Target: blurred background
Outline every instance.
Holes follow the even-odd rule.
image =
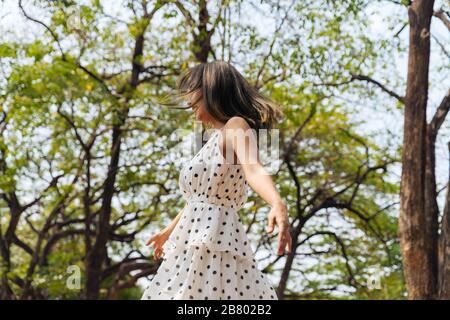
[[[268,205],[252,191],[246,206],[239,211],[260,268],[268,275],[281,299],[406,299],[414,281],[406,285],[399,238],[400,190],[405,109],[408,74],[416,72],[408,68],[411,1],[318,0],[292,1],[279,0],[155,1],[147,0],[24,1],[2,0],[0,8],[0,299],[139,299],[146,284],[159,267],[144,241],[172,220],[184,205],[177,183],[180,164],[173,160],[180,151],[171,136],[178,129],[193,130],[194,120],[189,111],[169,109],[157,102],[174,89],[178,74],[200,62],[224,60],[233,64],[254,86],[280,104],[286,120],[279,124],[281,161],[273,178],[289,208],[294,253],[276,256],[277,234],[266,234]],[[427,115],[430,122],[440,105],[447,109],[450,65],[449,1],[435,1],[429,36],[430,43]],[[441,226],[449,174],[448,145],[450,126],[442,122],[435,143],[435,198]]]

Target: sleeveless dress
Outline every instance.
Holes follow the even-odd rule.
[[[161,264],[142,296],[142,300],[192,299],[199,300],[278,300],[277,294],[266,276],[258,269],[252,248],[246,234],[245,229],[237,212],[247,200],[247,182],[240,164],[231,164],[226,162],[218,145],[221,130],[216,129],[194,158],[185,164],[181,170],[178,183],[186,204],[180,219],[162,248],[164,253]]]

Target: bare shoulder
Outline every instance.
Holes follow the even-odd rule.
[[[253,146],[257,149],[256,143],[254,143],[255,137],[253,130],[248,123],[243,117],[235,116],[228,119],[223,128],[224,129],[222,137],[219,144],[222,149],[222,153],[228,155],[227,150],[230,144],[233,151],[234,158],[232,163],[237,164],[241,162],[240,158],[241,159],[248,159],[248,154],[252,149],[247,146]],[[237,147],[239,146],[244,146],[244,148]]]
[[[251,128],[248,123],[243,117],[237,116],[233,116],[228,120],[224,126],[225,129],[238,129],[247,130],[251,129]]]
[[[238,141],[246,141],[249,137],[251,141],[255,139],[255,133],[245,118],[238,116],[233,116],[226,122],[223,128],[223,132],[225,135],[225,141],[235,141],[235,137],[240,138]]]

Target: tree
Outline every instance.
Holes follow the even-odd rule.
[[[437,202],[435,167],[435,146],[437,134],[450,108],[450,92],[444,97],[431,122],[427,123],[426,114],[428,102],[429,71],[430,55],[430,25],[433,14],[441,18],[448,27],[448,17],[442,12],[433,13],[434,1],[413,1],[408,8],[410,31],[407,86],[405,100],[404,144],[402,164],[401,201],[399,232],[402,248],[404,269],[409,298],[413,299],[450,298],[449,280],[450,276],[448,264],[450,253],[448,227],[448,193],[441,226],[439,226],[439,208]]]
[[[283,157],[280,169],[275,177],[289,205],[297,253],[278,258],[270,255],[273,238],[264,234],[267,207],[256,200],[241,212],[258,253],[267,257],[259,261],[278,286],[278,293],[286,298],[317,297],[401,297],[403,290],[395,232],[396,181],[390,181],[388,176],[397,159],[395,142],[382,147],[373,142],[374,136],[362,133],[363,122],[351,121],[350,104],[341,102],[354,95],[361,99],[376,95],[365,86],[376,85],[396,99],[394,92],[371,77],[376,62],[383,60],[385,42],[371,39],[366,35],[368,17],[364,11],[369,2],[354,1],[268,2],[272,8],[264,8],[259,1],[127,1],[114,12],[112,3],[92,0],[88,5],[84,2],[20,1],[18,7],[25,24],[34,27],[39,36],[19,39],[2,34],[0,44],[1,70],[0,105],[0,215],[1,292],[6,299],[91,298],[137,298],[140,294],[137,282],[153,275],[159,266],[142,249],[146,232],[158,229],[182,207],[177,188],[178,166],[172,161],[176,143],[169,139],[175,129],[190,127],[189,114],[163,108],[155,102],[173,89],[177,76],[188,66],[214,59],[230,61],[257,87],[284,106],[286,118],[281,127]],[[68,290],[64,278],[68,264],[82,269],[82,293]],[[373,266],[379,266],[387,287],[383,294],[368,290],[365,284]],[[273,32],[263,33],[253,24],[256,14],[273,26]],[[343,229],[327,223],[328,219],[344,223]],[[311,264],[301,264],[306,258]]]

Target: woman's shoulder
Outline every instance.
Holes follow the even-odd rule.
[[[234,116],[227,120],[227,121],[224,126],[224,129],[238,129],[247,130],[251,129],[251,128],[247,121],[243,117],[239,116]]]
[[[233,141],[235,137],[244,137],[248,136],[252,138],[256,137],[256,133],[254,129],[252,129],[248,122],[245,118],[238,116],[234,116],[227,120],[227,121],[221,130],[221,133],[225,135],[224,140]]]

